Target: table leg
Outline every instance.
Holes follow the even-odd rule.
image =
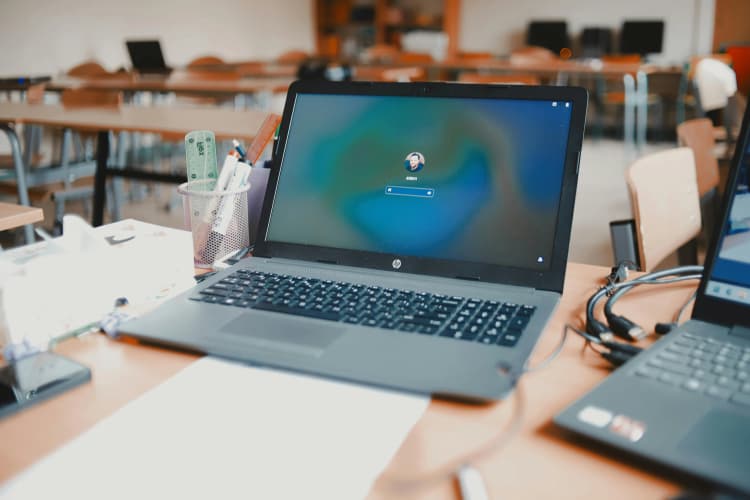
[[[624,139],[626,149],[631,149],[634,145],[635,111],[637,98],[634,77],[629,74],[625,74],[623,77],[625,99],[624,108]]]
[[[92,217],[92,225],[96,227],[103,224],[104,207],[106,198],[106,185],[107,165],[109,154],[109,131],[99,131],[97,137],[96,168],[94,182],[93,212]]]
[[[646,73],[639,71],[636,76],[637,81],[636,90],[638,98],[637,101],[637,113],[636,136],[636,146],[639,151],[645,146],[648,123],[648,83]]]
[[[5,133],[8,138],[11,148],[16,177],[17,188],[19,200],[19,204],[25,206],[30,206],[30,202],[27,189],[25,169],[20,144],[18,137],[14,129],[7,124],[0,124],[0,129]],[[33,225],[29,224],[24,226],[24,236],[27,244],[33,243],[35,240],[33,229]]]

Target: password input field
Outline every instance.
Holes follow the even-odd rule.
[[[407,196],[425,198],[433,198],[436,191],[432,188],[410,187],[389,185],[385,187],[385,194],[395,196]]]

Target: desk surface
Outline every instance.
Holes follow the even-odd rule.
[[[257,110],[236,110],[221,108],[140,107],[124,105],[117,108],[67,108],[60,105],[51,105],[3,102],[0,106],[0,122],[28,123],[73,128],[84,131],[124,131],[183,135],[192,130],[213,130],[218,140],[237,138],[251,141],[259,129],[267,113]]]
[[[46,84],[46,88],[53,90],[62,90],[68,88],[93,88],[128,91],[169,92],[182,92],[231,95],[240,94],[250,94],[262,91],[280,92],[285,91],[293,80],[292,76],[286,77],[247,77],[233,73],[175,71],[167,76],[154,75],[140,76],[132,74],[123,74],[109,75],[105,78],[76,78],[67,76],[57,77]]]
[[[8,203],[0,202],[0,231],[14,228],[33,223],[42,221],[44,217],[43,212],[41,208],[22,206]]]
[[[553,427],[551,420],[554,415],[605,377],[608,372],[605,363],[586,349],[579,338],[570,335],[562,352],[546,369],[528,375],[521,381],[525,402],[521,430],[504,448],[490,451],[473,464],[481,471],[491,498],[663,498],[680,492],[680,486],[637,465],[594,453]],[[92,382],[45,403],[0,421],[0,482],[7,480],[64,443],[73,439],[102,419],[194,361],[196,356],[128,343],[111,341],[102,335],[96,334],[62,343],[56,350],[92,367]],[[513,396],[504,402],[479,407],[434,400],[369,494],[371,498],[457,498],[457,491],[451,479],[440,477],[415,489],[401,490],[396,487],[402,479],[431,474],[476,448],[505,428],[516,402]],[[579,322],[583,303],[610,270],[605,268],[578,264],[569,264],[563,299],[532,357],[532,366],[547,356],[559,342],[562,328],[566,321]],[[636,290],[618,305],[620,311],[650,329],[655,322],[669,319],[694,290],[694,286],[679,284],[657,289]]]

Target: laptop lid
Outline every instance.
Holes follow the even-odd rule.
[[[166,65],[161,48],[159,40],[129,40],[126,44],[133,68],[141,72],[163,72],[169,69]]]
[[[722,218],[711,241],[705,263],[705,270],[697,295],[693,313],[693,318],[709,322],[732,326],[737,325],[750,327],[750,191],[748,187],[750,172],[750,108],[746,108],[742,128],[736,144],[732,167],[728,178],[722,205]]]
[[[275,153],[276,163],[270,177],[254,255],[289,258],[516,285],[562,292],[587,101],[586,91],[580,88],[453,84],[432,82],[402,83],[298,81],[290,86]]]

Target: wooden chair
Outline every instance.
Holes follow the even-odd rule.
[[[301,50],[290,50],[283,53],[276,58],[276,63],[287,64],[297,64],[301,63],[307,59],[311,57],[311,55],[305,51]]]
[[[187,69],[196,69],[201,67],[212,66],[221,66],[226,64],[224,60],[216,56],[202,56],[194,59],[189,62],[186,66]]]
[[[639,257],[641,270],[651,271],[668,256],[679,250],[680,262],[697,261],[697,249],[693,243],[701,228],[701,217],[694,156],[691,148],[676,148],[641,157],[627,168],[626,177],[634,216],[637,241],[637,253]]]
[[[367,66],[357,66],[354,75],[359,81],[384,82],[413,82],[425,79],[425,69],[417,66],[406,66],[402,68]]]
[[[532,46],[526,46],[513,50],[509,58],[512,64],[521,64],[538,63],[539,61],[552,60],[557,60],[558,58],[556,53],[544,47]]]
[[[62,91],[60,99],[63,107],[70,108],[90,107],[101,108],[117,108],[123,104],[123,92],[102,89],[88,88],[84,88],[66,89]]]
[[[67,71],[67,75],[73,77],[83,77],[102,76],[110,74],[102,65],[95,61],[87,61],[77,65]]]
[[[704,238],[708,240],[719,217],[720,203],[719,193],[724,190],[720,183],[719,162],[714,152],[716,144],[713,131],[713,124],[709,118],[698,118],[681,123],[677,128],[678,143],[682,146],[688,147],[693,151],[695,162],[697,183],[699,192],[704,234]]]
[[[360,56],[363,62],[384,63],[390,63],[396,61],[401,50],[396,46],[385,44],[376,44],[363,50]]]
[[[540,78],[536,75],[525,73],[501,74],[493,74],[469,72],[462,72],[459,76],[458,82],[469,83],[506,84],[525,85],[540,85]]]

